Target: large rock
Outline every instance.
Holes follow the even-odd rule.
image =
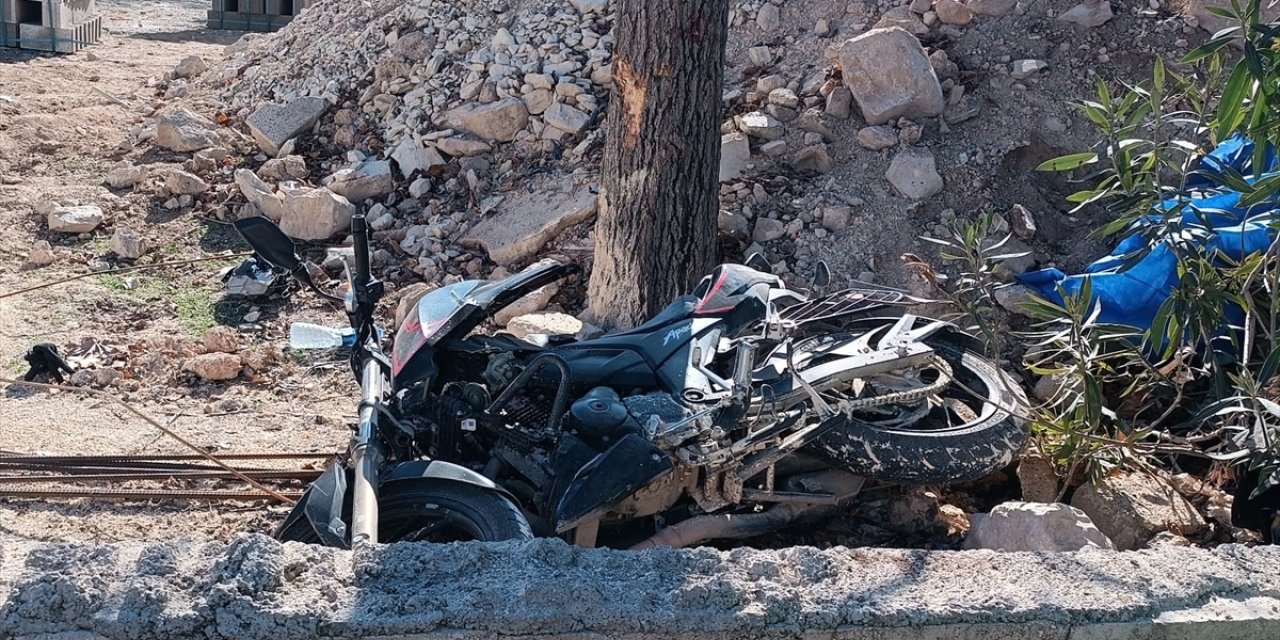
[[[719,170],[719,181],[723,183],[737,178],[744,172],[751,157],[748,138],[741,133],[734,132],[721,136],[721,148]]]
[[[1170,531],[1184,536],[1195,535],[1207,526],[1199,512],[1169,484],[1146,474],[1131,473],[1106,477],[1077,489],[1072,498],[1072,505],[1085,512],[1103,533],[1107,534],[1121,551],[1142,548],[1157,532]]]
[[[280,220],[280,228],[291,237],[304,240],[320,240],[327,239],[350,229],[352,216],[357,212],[357,207],[344,197],[333,192],[326,188],[303,188],[283,190],[283,214]]]
[[[382,197],[394,191],[395,186],[390,163],[386,161],[366,161],[356,166],[338,171],[324,181],[324,185],[334,192],[352,202],[358,203],[369,199]]]
[[[559,290],[559,283],[550,283],[528,294],[506,307],[496,312],[493,319],[497,325],[505,327],[515,318],[536,313],[544,309]],[[541,263],[536,263],[528,268],[531,269],[537,267]]]
[[[510,320],[506,325],[507,331],[516,337],[521,339],[534,334],[578,336],[584,329],[584,323],[578,319],[568,314],[544,312],[518,316]]]
[[[271,103],[261,106],[250,115],[246,122],[255,140],[263,151],[272,156],[278,155],[280,149],[286,142],[311,129],[328,108],[329,104],[325,99],[316,97],[304,97],[292,100],[286,104]]]
[[[253,204],[269,218],[278,223],[284,214],[284,208],[282,200],[268,184],[263,181],[250,169],[237,169],[234,175],[236,183],[247,200]]]
[[[886,174],[888,180],[901,195],[912,200],[923,200],[941,192],[944,186],[944,181],[937,171],[934,157],[926,148],[906,148],[895,155]]]
[[[971,528],[964,542],[964,549],[986,549],[1010,552],[1056,552],[1077,551],[1088,548],[1113,549],[1113,543],[1090,520],[1082,510],[1058,503],[1007,502],[996,507],[988,514],[976,514],[970,518]]]
[[[204,73],[208,67],[204,60],[199,55],[191,55],[182,59],[173,71],[173,77],[183,79],[192,79]]]
[[[134,260],[144,255],[148,249],[146,241],[138,231],[128,227],[117,227],[112,236],[110,243],[111,250],[122,259]]]
[[[216,125],[207,119],[185,108],[174,108],[164,112],[157,117],[155,140],[158,145],[167,149],[178,152],[192,152],[215,146],[220,143]]]
[[[485,140],[507,142],[515,139],[518,134],[528,126],[529,118],[528,110],[522,99],[512,97],[486,104],[478,103],[469,103],[446,112],[443,117],[445,126],[470,133]]]
[[[81,206],[59,206],[52,209],[49,213],[47,219],[50,232],[72,234],[88,233],[94,230],[103,222],[104,214],[100,207],[92,205],[83,205]]]
[[[500,265],[522,262],[534,256],[545,244],[558,236],[567,228],[590,220],[597,211],[597,195],[584,186],[567,185],[558,187],[546,182],[546,188],[512,194],[498,206],[494,213],[470,229],[462,239],[463,243],[484,248],[492,261]]]
[[[866,121],[870,124],[882,124],[899,117],[918,118],[933,117],[943,113],[945,102],[939,82],[926,53],[913,35],[898,27],[873,30],[844,42],[839,54],[844,82],[848,86]]]

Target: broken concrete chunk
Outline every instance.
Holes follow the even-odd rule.
[[[531,259],[547,243],[570,227],[587,221],[594,217],[597,207],[597,195],[585,186],[567,186],[560,189],[548,188],[513,194],[502,201],[491,215],[470,229],[462,239],[462,243],[483,248],[493,262],[503,266]]]
[[[246,124],[262,151],[273,157],[279,154],[281,148],[286,142],[311,129],[328,108],[329,104],[325,99],[316,97],[305,97],[292,100],[286,104],[267,104],[260,107],[246,119]]]
[[[516,136],[528,126],[529,118],[528,110],[522,99],[513,97],[496,101],[488,104],[472,103],[461,106],[446,112],[443,117],[444,126],[470,133],[485,140],[507,142],[514,140]]]
[[[269,218],[274,221],[279,222],[284,214],[284,207],[281,199],[268,184],[262,181],[251,169],[238,169],[235,173],[235,182],[247,200],[256,206]]]
[[[352,202],[361,202],[373,198],[379,198],[392,192],[395,188],[390,163],[386,161],[366,161],[356,166],[338,171],[324,181],[324,185],[334,192]]]
[[[899,117],[922,118],[940,115],[944,110],[945,102],[940,85],[927,55],[916,38],[901,28],[892,27],[883,29],[875,29],[845,42],[840,51],[843,78],[859,107],[865,120],[870,124],[882,124]]]
[[[926,148],[906,148],[895,155],[886,174],[886,178],[902,196],[912,200],[923,200],[941,192],[944,186],[944,181],[937,171],[934,156]]]
[[[110,241],[111,251],[121,258],[129,260],[134,260],[143,256],[148,250],[147,243],[139,232],[129,227],[118,227],[114,232]]]
[[[971,527],[964,541],[964,549],[985,549],[1009,552],[1056,552],[1077,551],[1088,548],[1101,549],[1114,549],[1112,542],[1081,510],[1059,503],[1007,502],[996,507],[988,514],[976,514],[970,517]]]
[[[719,182],[724,182],[736,179],[745,171],[746,165],[750,160],[750,150],[748,138],[741,133],[734,132],[721,136],[721,149],[719,171]]]
[[[155,141],[160,146],[176,152],[193,152],[214,146],[220,143],[216,124],[185,108],[173,108],[160,114],[156,119]]]
[[[358,208],[345,198],[325,188],[303,188],[282,190],[282,199],[284,212],[280,220],[280,228],[291,237],[304,240],[322,240],[350,230],[351,220]]]
[[[72,234],[88,233],[94,230],[103,222],[104,214],[100,207],[92,205],[83,205],[81,206],[62,206],[54,207],[49,213],[47,219],[50,232]]]

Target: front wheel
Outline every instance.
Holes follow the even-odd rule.
[[[518,506],[501,494],[484,488],[461,484],[431,483],[406,483],[407,486],[386,485],[379,497],[379,542],[422,541],[438,542],[528,540],[534,538],[530,525]],[[321,541],[307,518],[301,518],[276,535],[279,540],[315,544]]]

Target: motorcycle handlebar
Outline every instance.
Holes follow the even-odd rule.
[[[368,235],[368,229],[365,216],[361,213],[352,217],[352,231],[355,266],[354,283],[359,287],[366,285],[371,277]]]

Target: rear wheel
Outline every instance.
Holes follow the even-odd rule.
[[[986,359],[967,348],[959,337],[937,334],[924,340],[945,365],[872,378],[857,384],[869,386],[875,395],[926,387],[937,382],[937,376],[948,376],[951,381],[943,390],[915,403],[854,411],[845,425],[835,427],[804,450],[852,473],[888,481],[918,484],[947,484],[977,480],[1011,463],[1026,441],[1028,432],[1025,422],[1010,412],[1026,404],[1018,385]],[[844,394],[853,397],[853,384],[828,390],[823,394],[836,401]]]
[[[386,486],[379,497],[379,541],[384,543],[404,541],[429,541],[436,542],[526,540],[534,538],[529,523],[516,504],[499,493],[470,485],[435,483],[427,487],[415,484],[407,487]],[[320,540],[307,518],[301,518],[276,536],[282,540],[318,544]]]

